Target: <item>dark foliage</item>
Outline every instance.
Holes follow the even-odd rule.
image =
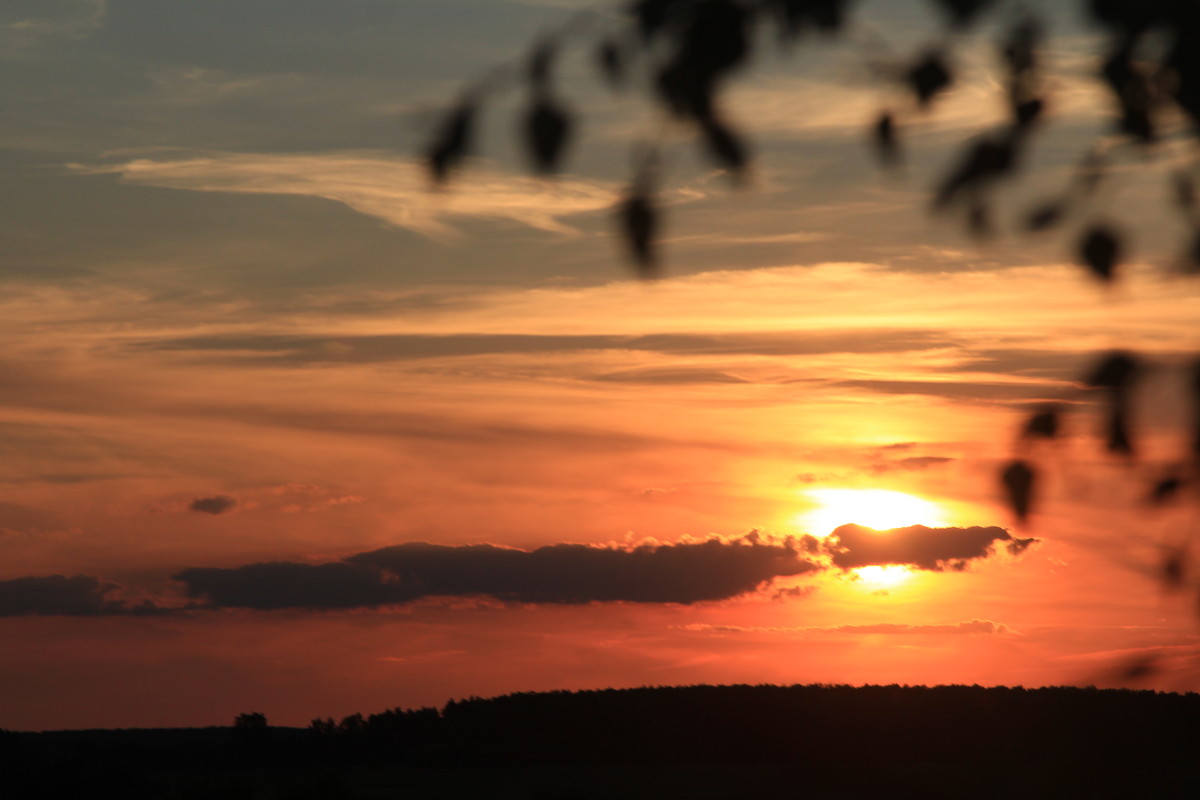
[[[469,152],[478,107],[491,96],[526,81],[533,96],[520,131],[536,173],[558,171],[574,128],[572,117],[551,90],[553,67],[563,52],[574,47],[591,48],[597,71],[614,90],[635,85],[650,87],[650,98],[670,116],[693,127],[700,144],[717,165],[739,176],[751,165],[751,150],[745,135],[735,130],[721,113],[721,95],[733,74],[756,57],[760,30],[775,28],[775,38],[796,43],[810,30],[841,38],[850,26],[855,5],[845,0],[636,0],[620,5],[614,23],[586,12],[532,46],[522,69],[496,72],[469,90],[439,126],[425,155],[433,179],[442,183]],[[1035,126],[1048,113],[1039,54],[1045,40],[1044,27],[1033,6],[1019,11],[992,0],[932,0],[946,29],[937,46],[882,60],[877,45],[863,55],[884,79],[897,80],[911,93],[918,113],[928,109],[955,83],[954,54],[962,36],[990,16],[1004,27],[996,42],[1011,118],[1009,125],[967,145],[958,166],[935,187],[933,208],[959,207],[968,230],[977,235],[993,231],[989,199],[999,178],[1015,174]],[[1106,88],[1115,109],[1116,131],[1124,141],[1103,141],[1087,148],[1089,167],[1060,199],[1030,210],[1023,227],[1041,231],[1057,225],[1073,205],[1084,205],[1099,175],[1096,154],[1126,145],[1142,149],[1160,139],[1177,110],[1200,124],[1200,12],[1192,2],[1124,2],[1120,0],[1081,0],[1083,14],[1104,30],[1109,40],[1097,59],[1094,77]],[[1080,243],[1082,261],[1103,280],[1112,280],[1121,255],[1120,237],[1098,225]],[[657,233],[652,226],[628,224],[630,209],[646,202],[620,204],[621,231],[634,264],[643,275]],[[884,164],[896,163],[903,113],[881,109],[871,135]],[[1191,175],[1179,172],[1174,190],[1180,207],[1189,211],[1196,207]],[[845,36],[845,47],[865,46],[853,37]],[[1153,37],[1167,46],[1146,47]],[[629,196],[643,199],[646,192],[634,190]]]
[[[258,711],[239,714],[234,721],[234,728],[242,730],[265,730],[268,726],[266,715]]]
[[[928,106],[934,97],[949,87],[953,81],[953,75],[946,63],[944,54],[939,51],[932,51],[921,57],[909,70],[906,76],[908,82],[922,107]]]
[[[1080,245],[1081,259],[1094,275],[1103,281],[1109,282],[1114,279],[1114,271],[1120,260],[1122,247],[1120,237],[1109,225],[1097,225],[1086,231]]]
[[[1025,521],[1033,507],[1035,480],[1036,474],[1031,466],[1023,460],[1016,460],[1007,465],[1001,475],[1001,479],[1007,500],[1014,513],[1019,521]]]
[[[436,182],[444,182],[449,176],[451,170],[455,167],[469,154],[477,108],[473,99],[468,98],[463,100],[455,110],[443,123],[438,135],[429,149],[427,159],[432,176]]]
[[[1054,439],[1059,435],[1059,418],[1062,410],[1056,406],[1047,406],[1036,412],[1030,417],[1024,429],[1024,435],[1031,438]]]
[[[656,235],[659,224],[657,210],[648,187],[636,185],[622,201],[620,208],[620,226],[629,246],[632,258],[640,276],[645,278],[654,277],[657,268]]]
[[[529,153],[535,169],[544,174],[557,171],[571,133],[571,121],[566,111],[547,94],[542,93],[536,97],[525,121],[525,130]]]
[[[1192,797],[1200,790],[1194,759],[1200,748],[1200,695],[1074,688],[984,688],[977,686],[748,686],[744,685],[537,693],[448,702],[445,707],[350,715],[339,722],[316,720],[308,730],[270,728],[252,742],[235,729],[80,731],[0,734],[0,761],[7,797],[329,797],[464,796],[469,787],[490,797],[578,797],[591,784],[597,797],[735,797],[752,787],[763,792],[831,796],[870,796],[970,797]],[[1155,670],[1153,662],[1130,662],[1129,670]]]

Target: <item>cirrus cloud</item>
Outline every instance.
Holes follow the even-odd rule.
[[[480,218],[504,220],[555,233],[577,233],[564,218],[609,207],[617,200],[614,189],[593,181],[562,179],[552,183],[476,166],[470,181],[445,192],[433,192],[422,164],[377,151],[285,154],[216,152],[200,153],[165,150],[157,157],[140,157],[120,163],[95,165],[67,164],[69,171],[82,175],[116,175],[126,183],[193,191],[293,195],[322,198],[344,204],[355,211],[428,236],[445,236],[454,232],[449,219]]]

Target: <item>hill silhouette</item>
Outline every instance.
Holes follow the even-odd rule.
[[[3,796],[298,798],[451,797],[739,797],[764,790],[814,796],[969,797],[1199,797],[1200,788],[1200,695],[1063,687],[1034,689],[969,686],[699,686],[518,694],[452,701],[442,708],[402,709],[314,722],[308,729],[250,726],[197,729],[4,732],[0,739]]]

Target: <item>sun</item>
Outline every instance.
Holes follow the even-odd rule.
[[[932,502],[907,493],[881,489],[857,489],[813,488],[803,492],[817,507],[797,515],[796,522],[807,532],[822,539],[843,524],[852,523],[880,530],[917,525],[932,527],[947,527],[941,508]]]
[[[903,565],[873,565],[856,568],[852,572],[862,581],[865,587],[874,590],[889,589],[894,588],[906,582],[912,577],[913,573],[909,568]]]

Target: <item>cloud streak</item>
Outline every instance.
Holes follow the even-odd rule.
[[[840,634],[913,635],[956,635],[961,634],[1012,635],[1017,633],[1006,625],[989,620],[974,619],[950,624],[907,624],[889,623],[816,627],[762,626],[744,626],[697,623],[680,626],[684,630],[699,632],[730,633],[774,633],[807,634],[835,633]]]
[[[116,175],[126,183],[193,191],[310,196],[335,201],[358,212],[428,236],[444,237],[454,232],[448,220],[470,218],[500,219],[555,233],[576,233],[575,229],[563,220],[571,216],[607,208],[616,201],[615,191],[595,182],[565,179],[552,183],[476,167],[471,181],[448,192],[431,192],[428,176],[415,161],[374,152],[340,153],[275,154],[239,153],[188,154],[177,158],[138,158],[118,164],[100,165],[68,164],[68,170],[80,175]]]
[[[41,0],[37,14],[21,15],[22,4],[17,4],[9,13],[0,13],[0,34],[73,40],[85,38],[105,24],[108,11],[108,0]]]
[[[879,330],[838,333],[803,331],[768,333],[736,333],[712,334],[685,332],[642,335],[569,334],[551,335],[523,334],[397,334],[363,335],[332,333],[328,336],[272,334],[219,334],[144,340],[127,345],[133,349],[168,352],[232,353],[247,361],[310,363],[315,362],[366,363],[504,354],[537,354],[592,351],[647,352],[681,356],[775,356],[782,357],[839,353],[896,353],[952,347],[953,341],[939,331]]]

